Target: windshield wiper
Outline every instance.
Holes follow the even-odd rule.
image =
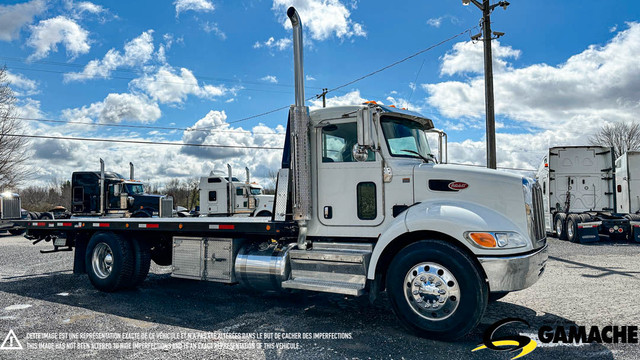
[[[406,150],[401,150],[401,151],[407,152],[418,155],[419,157],[427,163],[430,161],[429,159],[418,152],[412,150],[408,150],[404,149]]]

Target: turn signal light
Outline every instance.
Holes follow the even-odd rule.
[[[493,235],[489,233],[470,233],[469,236],[474,242],[483,247],[495,248],[497,245],[496,241]]]

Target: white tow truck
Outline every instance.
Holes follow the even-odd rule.
[[[138,285],[146,278],[151,258],[171,265],[174,277],[239,284],[261,290],[295,289],[373,297],[385,290],[400,322],[419,336],[449,340],[464,336],[477,325],[484,313],[489,299],[529,287],[537,281],[544,271],[547,258],[541,189],[533,180],[499,171],[435,163],[425,133],[435,131],[432,121],[415,112],[374,104],[345,106],[309,111],[304,102],[304,83],[301,22],[295,9],[290,7],[287,14],[293,26],[296,100],[290,110],[281,169],[278,174],[273,217],[129,218],[74,218],[62,221],[30,221],[25,223],[28,238],[36,241],[49,240],[61,250],[75,248],[74,272],[87,274],[93,285],[104,292]]]
[[[241,182],[238,178],[234,177],[231,166],[227,164],[228,172],[226,175],[219,171],[212,171],[209,176],[200,178],[199,193],[200,215],[209,216],[263,216],[270,217],[273,215],[274,199],[274,195],[265,195],[262,186],[254,182],[250,182],[250,173],[248,168],[245,168],[246,174],[245,182]]]

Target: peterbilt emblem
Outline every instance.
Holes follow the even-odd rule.
[[[461,190],[465,189],[469,187],[469,184],[462,182],[452,182],[448,184],[448,187],[453,190]]]

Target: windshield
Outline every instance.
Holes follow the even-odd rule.
[[[252,188],[250,189],[251,195],[261,195],[262,192],[260,188]]]
[[[129,195],[133,195],[144,194],[144,186],[141,184],[126,184],[126,191]]]
[[[395,156],[421,158],[415,153],[419,153],[423,158],[430,158],[432,157],[425,133],[421,124],[407,119],[387,117],[383,117],[381,120],[382,129],[391,155]]]

